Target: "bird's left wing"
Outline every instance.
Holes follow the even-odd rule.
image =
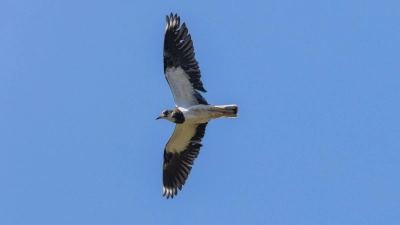
[[[197,157],[202,146],[201,141],[204,136],[207,123],[201,124],[177,124],[171,137],[165,148],[164,152],[163,175],[163,196],[172,197],[177,194],[178,188],[181,190],[187,179],[195,159]]]
[[[172,92],[176,106],[186,108],[194,105],[203,104],[208,104],[207,102],[197,90],[204,92],[206,92],[200,79],[201,77],[200,71],[197,60],[195,58],[193,43],[185,23],[180,26],[180,18],[177,14],[173,15],[172,12],[169,18],[168,15],[166,21],[167,21],[164,40],[164,48],[163,55],[165,76]]]

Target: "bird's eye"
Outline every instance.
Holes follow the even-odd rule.
[[[163,114],[166,115],[169,113],[167,111],[163,111]]]

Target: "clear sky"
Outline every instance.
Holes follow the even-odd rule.
[[[400,5],[399,1],[150,1],[122,1],[16,1],[0,2],[0,224],[8,225],[119,224],[344,224],[400,224]],[[154,119],[163,111],[174,107],[173,97],[163,76],[162,50],[166,14],[176,12],[187,25],[194,41],[196,57],[199,62],[204,86],[207,91],[203,96],[212,104],[239,104],[239,118],[214,120],[208,125],[202,148],[187,182],[175,199],[162,198],[162,164],[164,147],[174,129],[174,124]]]

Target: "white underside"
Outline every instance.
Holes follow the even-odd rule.
[[[190,141],[195,134],[198,125],[204,123],[208,122],[213,119],[221,117],[235,117],[233,116],[224,116],[224,110],[221,110],[221,108],[230,107],[236,107],[236,105],[215,106],[209,105],[196,105],[188,108],[178,107],[180,111],[184,114],[185,120],[183,124],[177,124],[173,133],[166,147],[166,152],[174,152],[178,153],[184,151],[188,145]]]
[[[179,107],[180,112],[181,110],[184,115],[185,119],[185,123],[194,124],[201,123],[205,123],[209,121],[214,118],[220,117],[221,113],[214,110],[212,109],[215,108],[211,105],[195,105],[187,108]]]
[[[179,153],[185,150],[189,143],[192,137],[195,135],[196,129],[198,125],[196,124],[189,124],[183,123],[185,124],[177,124],[173,133],[166,147],[166,151],[170,153]]]
[[[195,134],[198,124],[205,123],[216,117],[216,115],[220,115],[221,113],[216,112],[212,110],[214,106],[208,105],[196,105],[188,108],[178,107],[180,111],[184,114],[185,120],[184,124],[177,124],[173,134],[166,147],[166,152],[174,152],[178,153],[184,151],[188,145],[191,139]]]
[[[195,94],[195,90],[189,80],[189,77],[185,72],[179,65],[177,68],[172,67],[168,68],[167,69],[165,75],[168,81],[174,98],[175,104],[176,106],[181,107],[185,107],[187,108],[194,105],[197,105],[198,103],[194,95]]]

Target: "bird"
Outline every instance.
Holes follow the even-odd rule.
[[[208,103],[204,97],[199,92],[206,92],[201,79],[201,75],[198,62],[195,57],[193,42],[191,36],[185,23],[180,26],[180,15],[171,13],[170,16],[166,15],[166,25],[164,39],[163,57],[164,67],[164,74],[173,95],[175,104],[175,108],[171,110],[164,110],[157,119],[162,119],[167,120],[176,124],[172,135],[164,148],[163,167],[163,195],[167,198],[176,196],[178,192],[185,183],[202,146],[201,142],[205,134],[206,126],[210,120],[223,117],[228,118],[234,118],[238,116],[238,106],[235,104],[214,106]]]

